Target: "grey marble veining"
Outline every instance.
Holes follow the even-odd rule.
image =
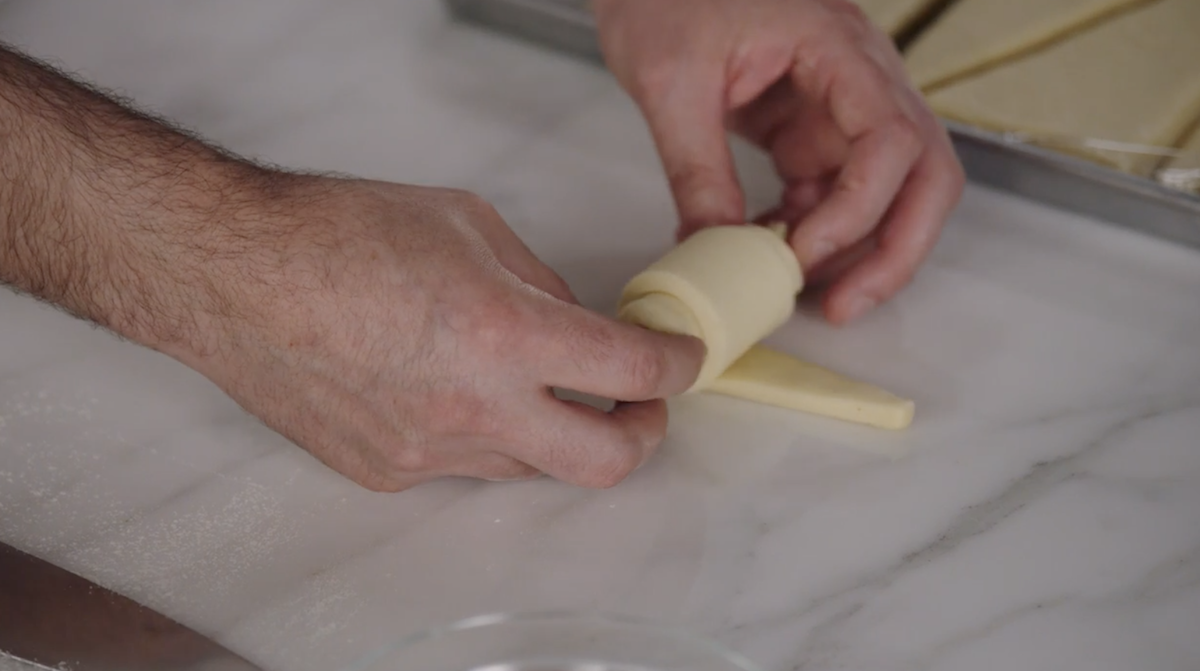
[[[660,456],[617,489],[590,493],[548,481],[501,485],[449,480],[398,495],[370,494],[351,485],[245,415],[206,380],[164,357],[120,341],[23,297],[0,291],[0,539],[46,557],[171,615],[270,669],[331,671],[402,635],[450,619],[497,610],[596,608],[681,623],[735,646],[768,669],[1052,669],[1059,671],[1200,669],[1200,255],[980,189],[971,189],[925,271],[902,297],[852,328],[837,330],[802,313],[772,338],[772,344],[916,397],[919,418],[908,432],[878,432],[706,395],[672,401],[672,432]],[[285,165],[351,172],[383,179],[470,187],[488,196],[535,251],[565,276],[586,303],[608,310],[622,283],[667,245],[674,215],[660,170],[635,109],[602,72],[542,51],[446,23],[437,3],[395,0],[216,2],[17,0],[0,12],[0,35],[96,80],[235,149]],[[767,205],[777,186],[759,159],[740,151],[751,202]]]

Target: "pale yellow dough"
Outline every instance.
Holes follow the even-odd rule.
[[[689,238],[627,283],[618,308],[618,318],[653,330],[695,336],[704,342],[708,351],[697,381],[689,391],[709,391],[763,403],[885,428],[902,429],[912,421],[913,403],[872,386],[843,377],[820,367],[756,345],[790,318],[804,280],[794,254],[783,238],[784,229],[753,226],[722,226],[703,230]]]
[[[875,24],[888,33],[894,36],[902,32],[907,28],[930,7],[934,5],[939,0],[856,0],[856,3],[871,20]]]
[[[959,0],[948,8],[906,51],[905,58],[908,70],[915,84],[924,91],[944,82],[1021,55],[1050,43],[1068,33],[1112,16],[1117,12],[1134,6],[1147,4],[1150,0]]]
[[[1200,113],[1200,0],[1159,0],[1149,5],[1120,15],[1093,28],[1027,56],[931,93],[928,99],[935,112],[947,118],[990,129],[1025,133],[1034,141],[1131,172],[1147,174],[1161,161],[1160,157],[1110,151],[1058,139],[1063,137],[1086,138],[1163,147],[1172,146]]]
[[[847,378],[815,365],[761,346],[754,346],[709,387],[709,391],[763,403],[887,429],[901,429],[911,425],[916,406],[913,401],[899,397],[877,387]]]
[[[721,226],[706,229],[692,236],[631,280],[625,287],[618,309],[618,318],[656,330],[696,336],[707,345],[707,356],[694,388],[705,387],[757,342],[787,321],[794,312],[796,296],[802,288],[802,275],[793,251],[776,232],[759,226]]]

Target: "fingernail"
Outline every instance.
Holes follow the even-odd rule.
[[[863,295],[857,295],[846,300],[846,320],[854,320],[874,308],[878,302],[874,299]]]

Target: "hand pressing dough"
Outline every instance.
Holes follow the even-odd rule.
[[[754,346],[711,385],[710,391],[771,405],[889,429],[903,429],[911,424],[915,411],[915,402],[894,395],[871,385],[852,380],[815,365],[761,346]]]
[[[1162,147],[1173,146],[1200,112],[1200,0],[1160,0],[1144,7],[1120,15],[1033,54],[933,92],[927,98],[935,111],[945,117],[992,130],[1024,132],[1032,136],[1089,138]],[[1052,146],[1132,173],[1149,173],[1162,158],[1134,153],[1113,152],[1072,143],[1045,142]]]
[[[905,59],[910,76],[919,88],[927,91],[953,79],[993,66],[1051,43],[1070,32],[1111,17],[1122,10],[1147,3],[1151,0],[960,0],[953,4],[906,50]]]
[[[929,8],[940,0],[855,0],[859,6],[872,22],[889,34],[895,36],[906,29]]]
[[[844,378],[828,370],[755,345],[791,318],[804,280],[793,250],[785,243],[786,227],[716,226],[696,233],[631,280],[624,289],[618,308],[618,318],[653,330],[697,337],[705,343],[708,352],[698,377],[690,392],[705,391],[886,428],[903,428],[912,421],[913,403],[867,384]]]

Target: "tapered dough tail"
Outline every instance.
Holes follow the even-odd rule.
[[[886,429],[898,430],[910,426],[915,414],[915,403],[872,385],[845,377],[816,365],[762,346],[754,346],[711,384],[706,391],[775,406]]]

